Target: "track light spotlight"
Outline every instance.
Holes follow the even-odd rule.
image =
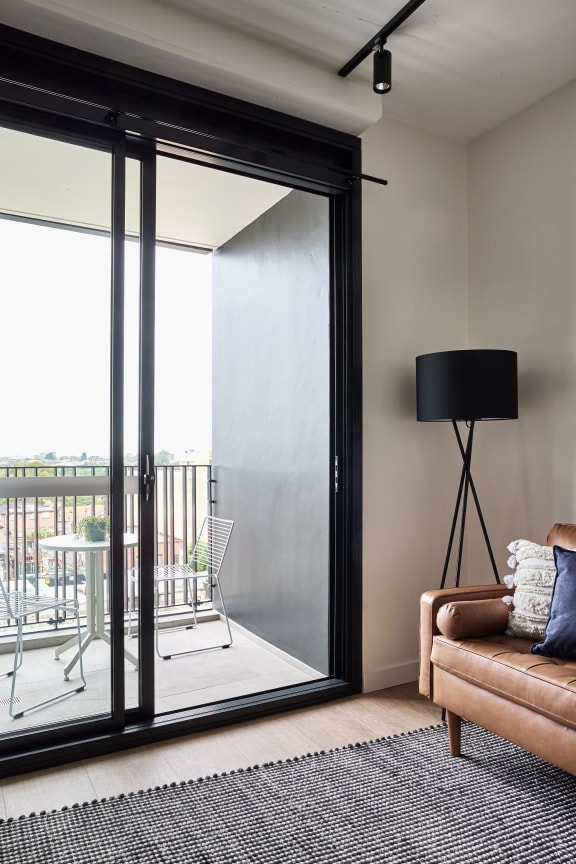
[[[385,24],[378,33],[357,52],[338,72],[338,76],[345,77],[374,51],[373,91],[379,94],[385,94],[391,90],[391,53],[384,48],[388,37],[395,32],[426,0],[408,0],[404,7]]]
[[[378,42],[374,55],[373,80],[373,86],[374,92],[381,94],[388,93],[391,89],[391,52],[384,48],[384,42]]]

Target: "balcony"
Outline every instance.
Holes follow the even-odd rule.
[[[7,590],[24,590],[28,593],[78,599],[82,610],[85,615],[85,556],[81,553],[57,553],[41,548],[42,539],[50,536],[72,534],[81,517],[108,513],[108,498],[102,494],[89,497],[9,498],[0,502],[0,572]],[[203,518],[210,508],[211,465],[166,465],[156,467],[156,490],[155,513],[156,517],[155,560],[157,564],[183,563],[187,560]],[[108,466],[59,465],[51,467],[25,466],[0,467],[0,478],[37,477],[104,477],[108,475]],[[128,615],[131,594],[130,575],[138,565],[138,548],[125,550],[124,594],[126,615]],[[138,534],[137,495],[125,495],[124,532]],[[189,597],[171,595],[163,598],[163,607],[172,609],[188,601]],[[44,628],[57,629],[61,622],[46,620],[38,623]],[[126,477],[136,477],[136,466],[125,466]],[[197,601],[209,607],[212,599],[207,593]],[[108,571],[108,553],[104,553],[104,576]],[[0,624],[0,638],[5,633],[10,624]]]
[[[0,574],[8,590],[23,590],[27,593],[77,599],[82,619],[86,620],[86,559],[82,552],[58,552],[41,547],[43,538],[58,535],[73,535],[76,524],[85,515],[107,513],[109,500],[103,494],[89,497],[8,498],[0,501]],[[201,705],[324,677],[321,673],[232,622],[234,642],[230,651],[209,651],[164,662],[157,658],[156,709],[158,713]],[[210,510],[212,478],[211,465],[162,465],[156,467],[155,510],[156,521],[155,560],[157,564],[183,563],[187,561],[205,514]],[[0,734],[18,731],[45,723],[72,720],[110,711],[110,649],[104,640],[94,640],[84,654],[87,690],[69,699],[44,707],[13,722],[5,709],[10,691],[9,679],[5,679],[0,692]],[[54,648],[70,637],[72,622],[49,612],[27,618],[25,629],[25,658],[18,676],[18,691],[25,705],[27,695],[35,702],[40,691],[61,688],[63,663],[54,664]],[[225,627],[213,605],[209,586],[201,583],[195,598],[189,597],[187,585],[159,593],[161,635],[174,653],[187,647],[192,634],[187,630],[167,630],[170,625],[190,622],[190,601],[194,598],[199,608],[198,624],[193,637],[200,645],[219,643],[218,629]],[[132,654],[138,655],[138,640],[130,638],[137,629],[137,597],[131,577],[138,569],[138,546],[124,549],[125,565],[123,575],[125,645]],[[59,464],[55,466],[13,466],[0,468],[0,478],[51,476],[107,476],[108,468],[104,465],[84,466]],[[11,668],[16,629],[14,621],[0,621],[0,668]],[[124,532],[138,535],[137,495],[125,495]],[[139,679],[132,664],[126,661],[126,706],[137,707]],[[106,579],[109,566],[109,552],[103,552],[104,622],[109,625],[109,602]],[[136,467],[125,466],[126,478],[135,477]],[[223,586],[226,593],[226,573],[223,569]]]

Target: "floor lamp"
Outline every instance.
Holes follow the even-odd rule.
[[[459,585],[469,491],[473,497],[497,584],[500,579],[471,473],[472,448],[475,424],[479,420],[517,419],[518,414],[517,371],[517,353],[509,350],[471,349],[424,354],[416,357],[417,421],[450,421],[453,426],[463,463],[440,588],[444,588],[458,519],[460,513],[460,532],[455,585]],[[468,429],[467,441],[464,445],[457,421],[464,421]]]

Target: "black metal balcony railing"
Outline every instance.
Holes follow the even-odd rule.
[[[84,611],[85,566],[83,553],[69,552],[47,552],[40,544],[41,538],[61,534],[74,533],[76,525],[83,516],[108,513],[109,501],[106,495],[76,496],[67,495],[37,498],[0,498],[0,575],[7,590],[18,590],[38,595],[53,594],[58,597],[75,597]],[[157,564],[187,562],[205,514],[210,512],[211,465],[163,465],[156,467],[155,500],[155,560]],[[35,477],[93,477],[108,476],[109,468],[105,465],[80,466],[59,464],[54,466],[0,466],[0,478]],[[130,576],[138,568],[138,547],[125,549],[124,587],[125,609],[127,613],[132,594],[130,587]],[[125,494],[124,532],[138,534],[138,494]],[[170,607],[189,600],[185,585],[183,594],[162,595],[162,605]],[[47,629],[57,628],[60,622],[47,618],[36,623]],[[125,466],[126,477],[137,477],[137,466]],[[0,621],[0,635],[11,630],[11,622]],[[104,552],[104,569],[106,573],[108,554]],[[211,602],[211,595],[200,598],[205,602]]]

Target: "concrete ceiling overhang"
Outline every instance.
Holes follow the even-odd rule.
[[[313,55],[305,57],[287,47],[261,41],[257,34],[230,27],[213,16],[206,17],[204,7],[196,14],[193,5],[149,0],[0,0],[1,19],[3,23],[68,45],[222,93],[353,134],[359,134],[381,117],[381,102],[363,82],[342,78]]]

